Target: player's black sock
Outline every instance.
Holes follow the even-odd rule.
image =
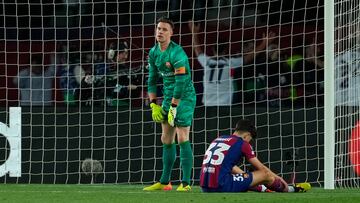
[[[190,185],[186,182],[182,182],[184,188],[185,187],[188,185]]]
[[[163,185],[168,185],[170,183],[168,182],[159,182]]]

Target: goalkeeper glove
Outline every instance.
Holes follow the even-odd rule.
[[[173,128],[175,125],[175,120],[177,112],[176,105],[172,105],[172,107],[171,105],[168,113],[168,122]]]
[[[161,122],[164,120],[163,116],[163,112],[164,112],[162,108],[160,107],[162,106],[160,106],[155,103],[151,103],[150,106],[152,110],[152,117],[153,121],[160,123]]]

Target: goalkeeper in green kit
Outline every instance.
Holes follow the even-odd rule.
[[[149,57],[149,69],[148,90],[150,102],[150,106],[152,110],[152,119],[156,122],[162,124],[162,133],[161,140],[163,144],[163,149],[162,160],[163,164],[162,175],[159,182],[144,188],[145,191],[160,190],[172,190],[172,186],[170,182],[171,173],[176,157],[175,135],[177,135],[177,140],[180,147],[180,162],[182,170],[182,177],[181,184],[178,186],[177,191],[191,191],[190,180],[193,164],[193,155],[189,137],[190,127],[192,122],[196,101],[196,96],[194,86],[191,77],[191,73],[188,58],[181,46],[170,40],[173,33],[174,26],[172,21],[166,18],[161,18],[157,21],[156,34],[157,44],[150,50]],[[161,106],[157,104],[156,85],[159,77],[163,77],[163,92],[164,98]]]

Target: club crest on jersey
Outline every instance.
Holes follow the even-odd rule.
[[[171,68],[171,63],[170,62],[166,62],[165,65],[167,68]]]

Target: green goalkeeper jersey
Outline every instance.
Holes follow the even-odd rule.
[[[150,51],[148,60],[149,64],[148,93],[156,93],[156,86],[158,77],[163,77],[163,93],[165,99],[173,98],[178,99],[182,99],[191,97],[194,98],[196,97],[193,83],[191,79],[191,72],[189,63],[188,58],[181,46],[172,41],[171,40],[169,45],[165,51],[161,51],[160,47],[158,42]],[[166,111],[169,109],[163,109]]]

